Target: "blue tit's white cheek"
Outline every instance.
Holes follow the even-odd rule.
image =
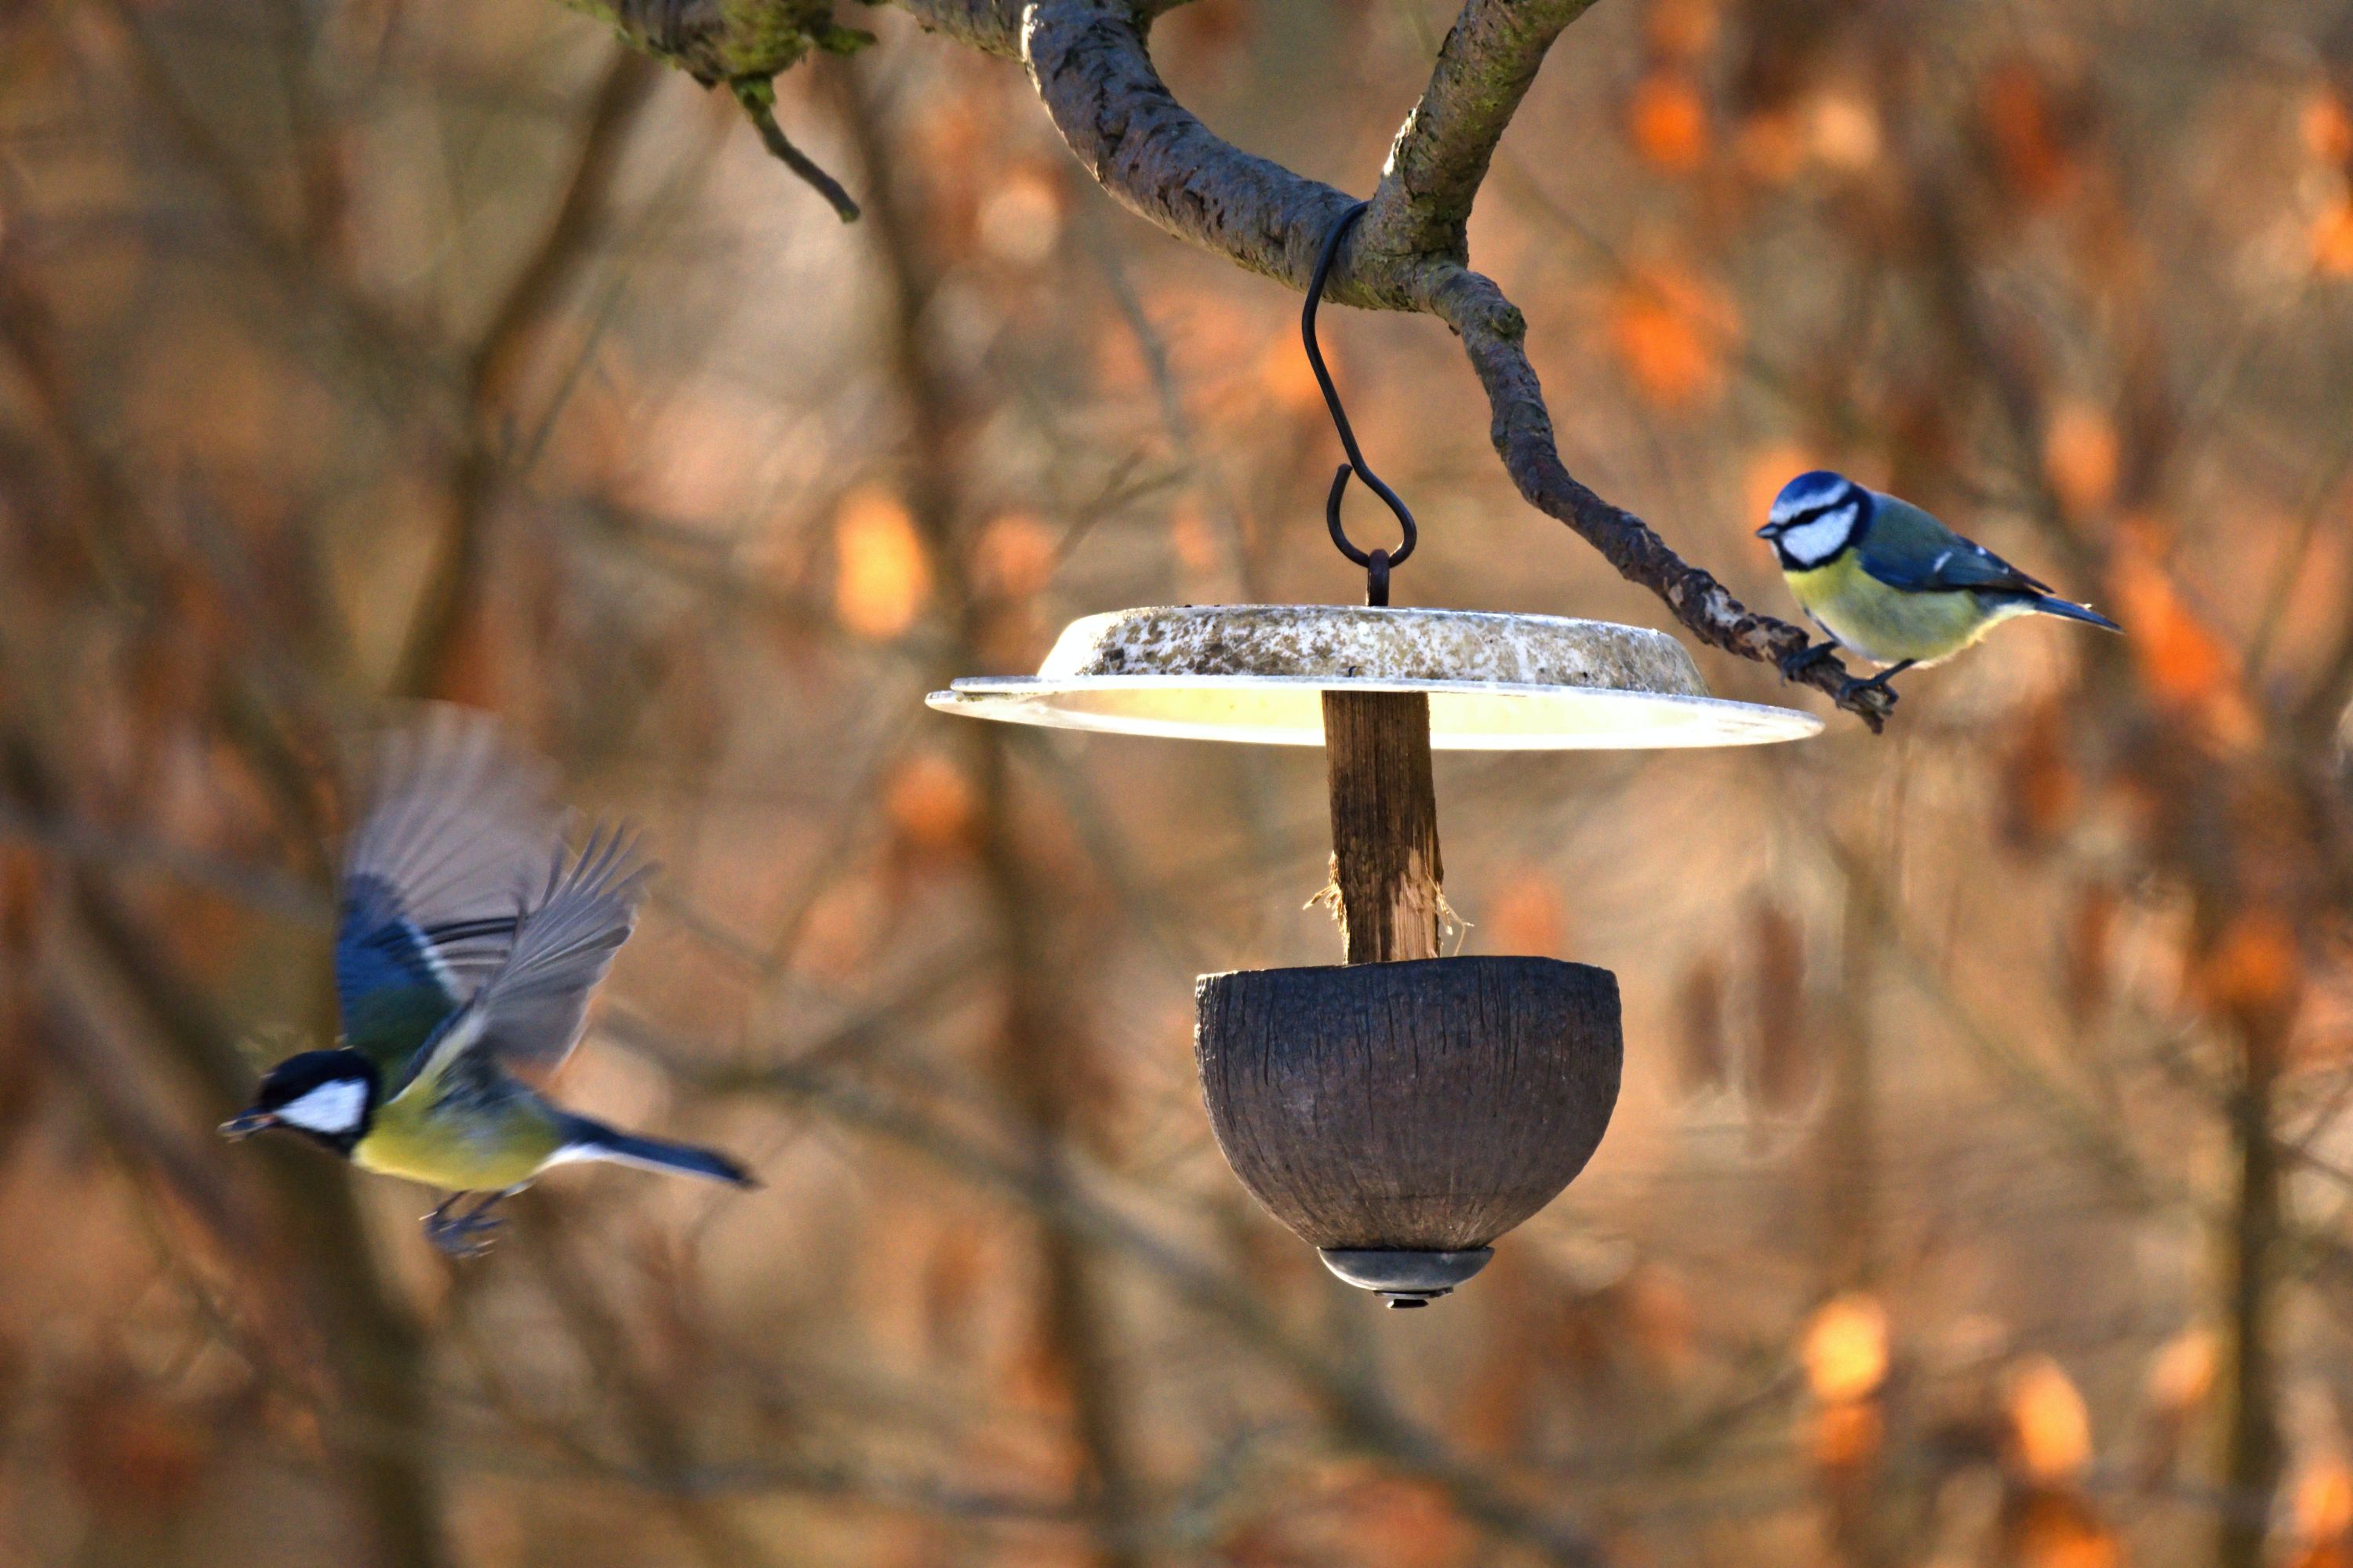
[[[318,1086],[277,1109],[275,1115],[280,1122],[310,1131],[331,1135],[348,1132],[358,1127],[364,1116],[367,1092],[365,1083],[355,1080],[338,1080]]]
[[[1853,507],[1839,507],[1786,528],[1776,541],[1791,558],[1804,565],[1816,565],[1837,554],[1845,545],[1858,517]]]

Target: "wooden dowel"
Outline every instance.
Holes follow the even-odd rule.
[[[1333,877],[1348,965],[1440,957],[1442,872],[1431,766],[1428,699],[1425,694],[1326,691],[1322,694],[1334,852]]]

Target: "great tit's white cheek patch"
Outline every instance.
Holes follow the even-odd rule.
[[[280,1121],[312,1132],[337,1134],[351,1131],[358,1126],[364,1115],[367,1092],[365,1083],[352,1078],[322,1084],[277,1109],[275,1114]]]
[[[1853,507],[1841,507],[1785,529],[1777,541],[1792,559],[1807,566],[1817,565],[1835,555],[1844,546],[1858,517]]]

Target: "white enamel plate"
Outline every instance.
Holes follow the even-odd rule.
[[[1824,726],[1804,711],[1713,698],[1687,652],[1674,638],[1645,629],[1564,618],[1432,609],[1294,605],[1135,609],[1083,618],[1067,627],[1034,677],[965,678],[926,698],[931,707],[981,718],[1087,731],[1273,745],[1323,745],[1322,693],[1328,690],[1416,691],[1429,694],[1433,748],[1466,750],[1623,749],[1759,744],[1811,737]]]

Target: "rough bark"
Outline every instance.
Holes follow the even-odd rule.
[[[1393,254],[1435,253],[1467,261],[1466,224],[1495,148],[1558,34],[1589,8],[1594,0],[1524,0],[1513,5],[1469,5],[1440,47],[1428,89],[1396,136],[1379,189],[1365,222],[1372,249]]]

